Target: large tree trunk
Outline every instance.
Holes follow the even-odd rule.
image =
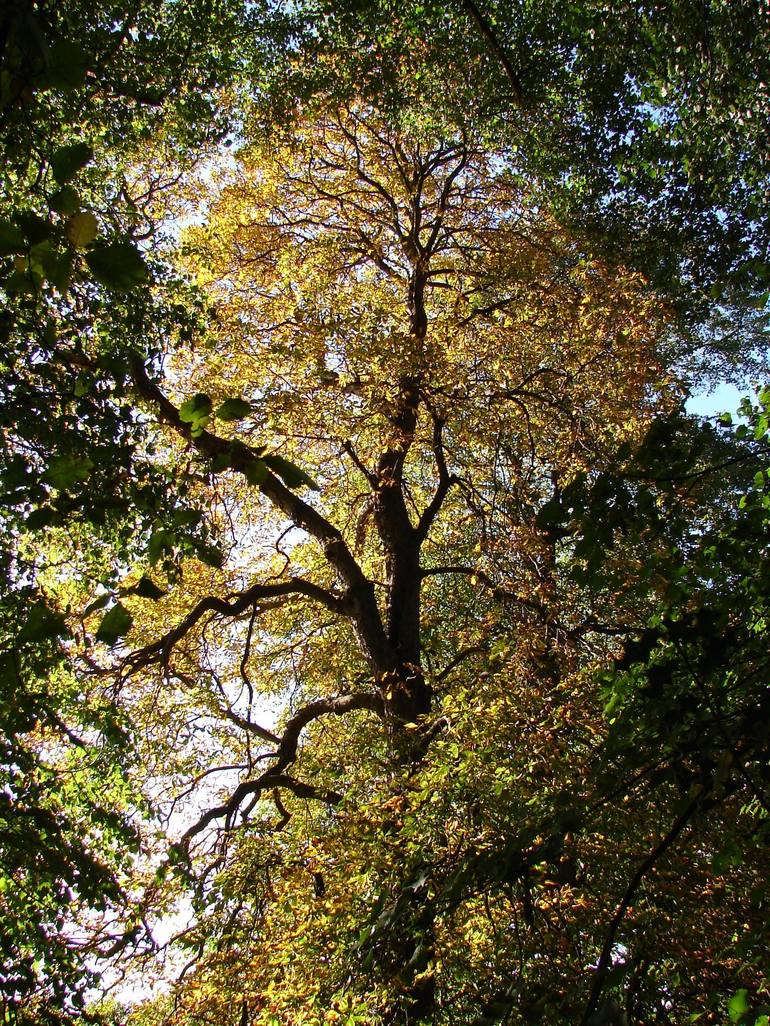
[[[394,433],[370,477],[373,493],[375,522],[385,552],[387,581],[385,612],[385,632],[399,663],[395,670],[382,674],[381,686],[391,743],[391,754],[397,779],[411,772],[424,758],[429,741],[426,719],[432,710],[433,691],[421,668],[421,584],[420,549],[424,535],[419,524],[413,525],[407,509],[403,478],[404,463],[416,434],[420,408],[420,383],[418,377],[404,377],[399,383],[399,395],[389,414]],[[381,968],[389,976],[394,992],[393,1003],[384,1020],[390,1026],[431,1022],[435,1011],[435,981],[429,965],[434,953],[434,915],[423,888],[414,889],[414,881],[404,875],[399,899],[404,901],[403,911],[383,947]],[[420,339],[425,333],[424,324],[417,330],[413,322],[413,334]],[[423,310],[421,292],[418,306]]]

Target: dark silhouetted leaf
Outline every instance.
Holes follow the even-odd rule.
[[[66,490],[75,484],[85,480],[89,475],[93,467],[93,461],[88,457],[65,456],[53,460],[43,475],[43,479],[59,490]]]
[[[294,464],[280,456],[270,455],[263,458],[266,465],[283,480],[286,486],[293,489],[306,486],[314,490],[319,490],[319,486],[309,475]]]
[[[168,594],[157,586],[149,576],[144,575],[137,584],[130,588],[126,589],[125,594],[135,594],[141,597],[156,601]]]
[[[93,150],[87,143],[76,143],[57,149],[51,158],[51,168],[55,179],[59,184],[64,184],[71,180],[77,172],[89,163],[93,157]]]
[[[96,634],[96,639],[109,645],[113,645],[128,632],[134,619],[121,603],[117,603],[104,616]]]
[[[143,258],[137,249],[130,242],[116,242],[112,243],[99,243],[93,246],[86,257],[86,261],[95,279],[101,284],[116,291],[127,291],[148,281],[149,273]]]
[[[218,408],[215,415],[220,419],[227,421],[235,421],[240,420],[248,416],[251,411],[251,407],[249,403],[240,398],[231,398],[224,401]]]

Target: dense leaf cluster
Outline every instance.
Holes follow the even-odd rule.
[[[721,374],[750,375],[767,364],[769,29],[766,6],[745,2],[408,2],[11,2],[0,14],[0,529],[0,989],[4,1019],[39,1023],[77,1018],[103,965],[127,967],[156,946],[151,923],[186,892],[197,915],[178,943],[188,961],[171,997],[135,1009],[134,1023],[327,1024],[716,1022],[767,1025],[767,859],[770,749],[766,638],[770,588],[767,388],[732,422],[710,427],[682,414],[687,389]]]

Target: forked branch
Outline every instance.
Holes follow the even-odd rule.
[[[444,419],[433,413],[433,441],[432,445],[438,473],[438,485],[430,502],[420,517],[417,529],[417,534],[420,542],[424,541],[434,521],[441,509],[448,493],[457,478],[449,473],[447,466],[443,443],[443,437]]]
[[[595,972],[590,995],[580,1026],[587,1026],[597,1007],[606,979],[618,930],[644,879],[660,859],[672,846],[692,818],[701,803],[703,794],[699,793],[689,803],[676,819],[668,832],[638,867],[631,879],[612,919]]]
[[[339,613],[344,613],[346,608],[343,598],[313,583],[300,578],[292,578],[273,584],[255,584],[241,593],[227,599],[216,596],[208,596],[199,601],[196,605],[178,625],[159,639],[129,655],[125,663],[134,670],[160,662],[166,669],[173,647],[191,631],[207,612],[211,612],[233,618],[241,615],[261,600],[297,594],[308,597]]]
[[[242,441],[224,439],[206,430],[193,435],[191,425],[182,420],[179,411],[148,374],[142,359],[136,354],[131,360],[131,372],[136,391],[155,408],[162,420],[168,424],[202,455],[210,459],[225,457],[229,468],[249,478],[249,470],[259,466],[259,483],[254,485],[269,501],[298,527],[304,530],[320,544],[326,558],[346,588],[343,605],[336,608],[352,620],[365,656],[374,669],[382,673],[393,669],[398,664],[384,629],[375,596],[373,583],[365,576],[339,530],[320,513],[284,484],[264,463],[261,451],[255,450]],[[323,589],[319,589],[314,598],[322,598]]]
[[[273,757],[275,762],[256,779],[241,781],[227,802],[208,810],[182,837],[181,846],[186,849],[192,840],[216,820],[224,820],[225,829],[231,829],[235,819],[246,798],[256,796],[275,789],[285,789],[299,797],[323,801],[329,804],[338,804],[342,796],[295,779],[286,772],[289,766],[296,761],[302,731],[314,721],[325,715],[341,716],[355,710],[370,710],[382,718],[385,713],[383,700],[379,695],[372,693],[357,693],[315,700],[305,705],[289,719]]]

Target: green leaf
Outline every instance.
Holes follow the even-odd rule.
[[[63,491],[77,483],[87,479],[94,465],[92,460],[88,457],[77,457],[65,456],[53,460],[43,475],[43,479],[57,489]]]
[[[91,614],[104,608],[113,597],[109,594],[104,594],[89,604],[83,612],[83,617],[85,618],[91,615]]]
[[[77,172],[89,163],[93,157],[93,150],[87,143],[76,143],[56,149],[51,159],[51,167],[54,178],[59,184],[65,184],[73,178]]]
[[[49,205],[52,210],[62,215],[69,215],[73,214],[77,211],[80,204],[80,198],[76,189],[70,185],[65,185],[54,194],[49,200]]]
[[[214,568],[220,568],[224,561],[224,555],[221,549],[211,545],[201,545],[197,552],[198,556],[203,563]]]
[[[12,297],[28,294],[33,295],[35,292],[35,287],[29,275],[16,270],[4,282],[5,291]]]
[[[185,422],[192,423],[208,419],[212,411],[212,402],[209,396],[202,393],[198,393],[193,398],[186,401],[181,405],[179,412],[181,420]]]
[[[173,515],[173,524],[177,527],[188,527],[197,525],[201,520],[203,515],[200,510],[188,509],[177,509]]]
[[[130,242],[96,243],[86,257],[86,261],[95,279],[101,284],[116,291],[127,291],[149,280],[149,273],[143,258],[137,249]]]
[[[291,462],[277,455],[270,455],[263,458],[265,464],[284,481],[287,487],[294,489],[303,486],[307,486],[314,490],[319,490],[317,483],[305,472]]]
[[[0,223],[0,256],[9,256],[21,252],[25,247],[25,241],[24,236],[20,228],[8,221]]]
[[[168,594],[157,586],[149,576],[145,575],[133,586],[124,590],[123,594],[134,594],[140,597],[156,601]]]
[[[95,239],[98,232],[98,220],[92,212],[82,211],[72,215],[67,223],[66,232],[67,237],[74,247],[82,250]]]
[[[31,248],[29,256],[29,263],[30,271],[39,278],[48,280],[57,287],[63,293],[69,285],[72,266],[71,255],[67,252],[62,252],[54,248],[50,240],[46,240]]]
[[[728,1003],[728,1014],[731,1022],[738,1023],[743,1016],[747,1013],[749,1006],[747,998],[748,992],[746,988],[741,988],[731,997]]]
[[[735,840],[731,838],[726,841],[718,852],[712,857],[712,868],[715,873],[720,874],[724,872],[731,867],[740,866],[743,861],[742,853]]]
[[[154,530],[148,542],[147,555],[151,564],[155,565],[163,554],[172,550],[174,539],[170,532],[164,529]]]
[[[25,528],[32,531],[37,530],[54,525],[60,525],[63,521],[62,514],[49,506],[43,506],[31,512],[24,522]]]
[[[264,481],[267,475],[267,468],[265,462],[261,459],[254,459],[245,464],[244,471],[244,475],[248,483],[253,486],[258,486]]]
[[[18,214],[16,218],[24,234],[26,241],[29,246],[34,246],[50,237],[52,233],[52,225],[50,221],[33,212],[25,211]]]
[[[55,250],[50,240],[47,239],[31,247],[28,258],[30,271],[41,278],[47,278],[50,268],[54,266],[60,254]]]
[[[63,616],[53,611],[44,602],[37,602],[30,607],[26,620],[19,634],[19,641],[36,642],[66,635],[68,632]]]
[[[201,435],[209,421],[212,408],[211,398],[200,392],[194,397],[181,405],[180,412],[180,418],[191,425],[191,433],[194,438]]]
[[[561,503],[559,498],[555,496],[549,500],[541,507],[536,516],[536,523],[537,527],[544,530],[561,522],[563,512]]]
[[[621,701],[621,697],[619,693],[616,692],[611,696],[609,700],[605,705],[602,713],[605,718],[609,719],[618,707]]]
[[[121,603],[116,603],[105,615],[96,633],[96,639],[109,645],[113,645],[128,632],[134,619]]]
[[[91,376],[84,374],[79,374],[73,388],[74,395],[77,397],[82,397],[88,394],[95,382]]]
[[[87,58],[81,47],[77,44],[68,40],[57,40],[51,47],[48,54],[48,65],[41,81],[41,88],[47,88],[68,91],[82,87],[85,83]]]
[[[229,398],[222,403],[216,411],[216,415],[219,419],[227,421],[236,421],[241,420],[248,416],[251,411],[251,404],[241,398]]]

